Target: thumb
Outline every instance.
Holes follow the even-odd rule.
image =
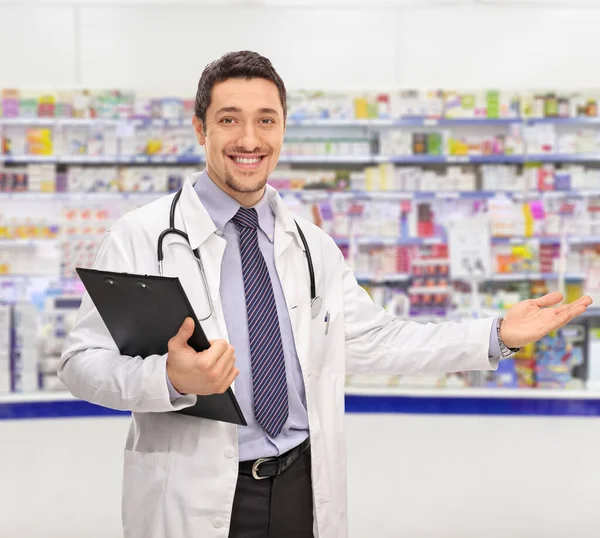
[[[184,321],[174,339],[176,343],[182,346],[187,345],[187,342],[192,335],[194,330],[194,323],[192,319],[188,317]]]

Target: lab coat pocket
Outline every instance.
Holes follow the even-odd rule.
[[[160,504],[165,491],[167,473],[169,457],[169,453],[131,451],[126,449],[124,453],[124,468],[122,506],[122,515],[125,538],[146,538],[151,535],[148,531],[160,511]]]
[[[312,361],[311,370],[313,373],[318,374],[329,372],[333,372],[337,370],[335,349],[339,349],[339,310],[334,310],[330,308],[323,308],[320,314],[315,317],[312,321],[312,327],[310,340],[311,350],[310,356]]]

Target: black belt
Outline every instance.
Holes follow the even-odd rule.
[[[252,476],[258,480],[274,477],[282,473],[290,467],[310,446],[310,438],[307,438],[304,442],[291,450],[277,457],[260,458],[256,460],[245,461],[239,463],[239,473],[245,475]]]

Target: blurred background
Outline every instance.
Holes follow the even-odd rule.
[[[72,325],[83,289],[73,269],[92,264],[102,237],[121,214],[179,188],[188,173],[203,169],[204,157],[191,126],[196,85],[205,65],[230,50],[252,49],[269,57],[288,87],[288,128],[279,166],[269,179],[296,213],[312,220],[333,237],[373,299],[400,317],[425,323],[496,316],[520,300],[559,290],[570,300],[587,293],[600,305],[600,55],[594,36],[600,23],[600,0],[497,0],[263,0],[231,1],[51,0],[0,2],[0,537],[120,537],[120,489],[122,452],[129,416],[73,400],[55,375],[63,341]],[[346,394],[351,537],[597,537],[600,533],[600,469],[596,452],[600,409],[600,308],[593,307],[573,324],[501,362],[497,372],[414,377],[348,376]]]

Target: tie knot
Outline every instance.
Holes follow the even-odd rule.
[[[232,220],[239,227],[255,229],[258,227],[258,216],[256,210],[253,208],[247,209],[249,208],[240,207],[238,211]]]

